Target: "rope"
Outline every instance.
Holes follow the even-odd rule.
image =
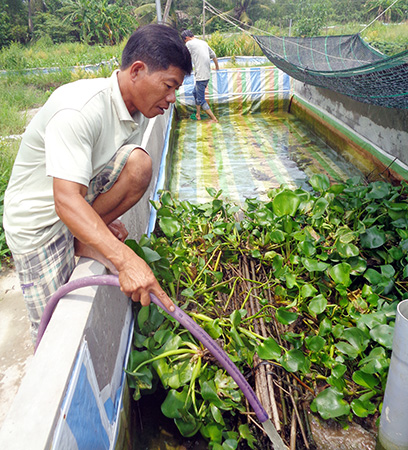
[[[246,25],[228,14],[221,11],[216,8],[209,3],[205,0],[204,1],[204,5],[205,9],[206,9],[216,16],[217,16],[236,27],[241,30],[241,31],[250,35],[250,33],[246,30],[240,27],[240,26],[233,22],[234,20],[242,25]],[[228,16],[231,19],[227,19]]]

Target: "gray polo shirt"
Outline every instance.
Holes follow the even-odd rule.
[[[56,213],[53,195],[53,177],[72,181],[88,187],[90,181],[106,164],[121,146],[141,147],[143,135],[149,120],[138,112],[132,117],[128,111],[121,95],[115,70],[110,78],[84,79],[62,86],[55,91],[30,123],[23,137],[5,196],[3,224],[8,245],[11,251],[17,254],[26,253],[43,245],[61,228],[62,223]]]

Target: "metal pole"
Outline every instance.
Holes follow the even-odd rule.
[[[205,0],[203,0],[203,39],[205,39]]]
[[[161,4],[160,0],[156,0],[156,4],[157,18],[157,22],[160,23],[162,22],[161,5]]]

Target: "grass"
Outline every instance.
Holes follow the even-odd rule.
[[[26,47],[16,43],[0,50],[0,136],[22,135],[27,122],[27,112],[44,104],[52,92],[59,86],[80,78],[100,76],[109,76],[113,69],[117,67],[125,42],[115,46],[89,46],[78,43],[70,43],[55,45],[45,38],[32,45]],[[408,48],[408,23],[387,26],[375,23],[362,33],[367,42],[386,54],[398,53]],[[207,37],[207,41],[219,57],[226,56],[259,56],[263,54],[251,36],[245,33],[217,33]],[[0,141],[0,213],[2,218],[4,193],[11,171],[19,141]],[[322,34],[353,34],[361,31],[363,26],[359,24],[349,24],[345,26],[328,27]],[[106,61],[110,64],[101,65],[96,72],[91,73],[79,68],[73,70],[74,66],[99,64]],[[0,258],[8,255],[2,227],[0,223]],[[37,68],[53,68],[47,73],[32,70]],[[254,30],[254,34],[262,34],[259,30]],[[278,35],[279,30],[270,30]],[[288,30],[280,30],[281,35]]]
[[[68,43],[55,45],[50,41],[46,39],[41,39],[32,45],[25,46],[15,43],[8,47],[0,50],[0,70],[21,70],[48,67],[69,68],[74,66],[90,64],[97,64],[114,59],[119,59],[123,49],[124,43],[114,46],[90,46],[80,43]]]
[[[16,156],[19,144],[19,140],[13,139],[8,139],[6,140],[0,140],[0,214],[1,220],[3,216],[3,205],[4,193],[8,183],[15,157]],[[2,225],[0,227],[0,269],[4,266],[10,266],[10,252],[7,246]]]

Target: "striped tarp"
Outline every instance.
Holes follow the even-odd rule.
[[[235,69],[221,69],[217,71],[212,71],[206,94],[206,98],[214,112],[223,113],[238,113],[242,114],[260,112],[271,112],[279,110],[287,110],[292,91],[291,78],[280,70],[273,66],[265,67],[247,67]],[[177,110],[183,117],[194,113],[194,99],[192,93],[194,85],[194,76],[187,76],[177,94],[177,100],[176,104]]]
[[[219,123],[211,123],[206,119],[199,121],[188,119],[179,121],[176,126],[171,153],[171,173],[168,188],[177,198],[195,203],[205,202],[211,199],[205,188],[214,188],[222,191],[222,197],[236,204],[242,204],[246,198],[255,198],[266,200],[268,191],[283,184],[291,188],[300,187],[309,190],[308,180],[314,173],[326,173],[332,182],[344,181],[353,176],[363,177],[362,173],[351,163],[314,136],[300,121],[290,114],[282,112],[244,115],[236,114],[219,115]]]

